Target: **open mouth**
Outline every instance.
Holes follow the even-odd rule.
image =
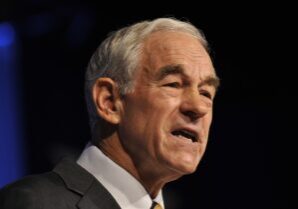
[[[197,142],[198,140],[197,134],[194,132],[189,130],[183,129],[178,129],[180,130],[176,130],[170,133],[173,135],[181,138],[183,137],[187,139],[189,139],[193,142]]]

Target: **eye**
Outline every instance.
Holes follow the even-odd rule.
[[[174,88],[180,88],[181,86],[182,85],[178,82],[173,82],[165,84],[164,85],[164,86]]]
[[[212,99],[212,97],[211,93],[205,90],[201,90],[200,93],[202,95],[210,99]]]

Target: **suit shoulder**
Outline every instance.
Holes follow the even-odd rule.
[[[48,190],[50,188],[62,186],[64,184],[62,180],[56,173],[52,172],[49,172],[47,173],[35,175],[27,176],[23,178],[4,187],[1,191],[7,191],[13,189],[17,189],[34,190],[39,191],[44,189]]]
[[[58,175],[53,172],[43,174],[28,176],[24,178],[6,186],[0,190],[0,208],[3,209],[26,208],[33,208],[31,209],[40,208],[44,208],[40,205],[42,204],[42,200],[46,196],[55,194],[64,188],[62,179]]]

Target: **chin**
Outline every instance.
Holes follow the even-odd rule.
[[[176,171],[178,172],[182,175],[184,175],[191,174],[195,172],[198,166],[198,163],[200,162],[188,161],[178,165],[177,164],[173,166]],[[180,163],[182,162],[181,160]]]
[[[191,174],[195,172],[197,168],[197,165],[193,166],[195,165],[189,165],[191,166],[187,166],[181,170],[184,174],[184,175]]]

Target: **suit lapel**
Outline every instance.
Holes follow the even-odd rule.
[[[103,186],[98,186],[99,182],[95,180],[91,185],[89,189],[78,203],[77,206],[81,209],[120,209],[120,207],[114,199]]]
[[[77,164],[72,160],[68,159],[64,159],[55,167],[53,171],[57,173],[63,180],[67,188],[72,191],[81,195],[82,197],[76,205],[81,209],[120,209],[120,207],[108,191],[89,173],[84,169]]]

